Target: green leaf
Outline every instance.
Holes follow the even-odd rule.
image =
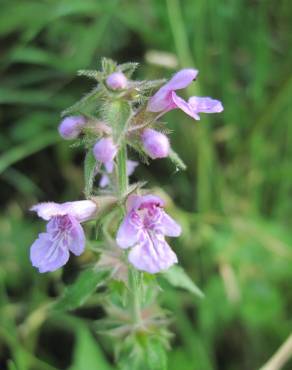
[[[150,339],[150,337],[147,341],[145,357],[147,365],[147,369],[152,370],[167,370],[167,358],[165,350],[161,342],[157,339]]]
[[[129,121],[131,117],[132,111],[130,106],[128,102],[120,100],[116,100],[108,104],[104,105],[103,112],[104,120],[110,124],[113,129],[113,134],[114,140],[118,145],[121,140],[122,141],[127,129]]]
[[[171,148],[170,150],[169,157],[174,164],[175,164],[177,168],[182,170],[186,170],[187,166],[185,164],[176,152]]]
[[[93,150],[88,150],[86,154],[85,160],[84,163],[84,171],[85,191],[85,195],[87,199],[91,194],[93,186],[93,184],[95,176],[95,171],[97,162],[93,154]]]
[[[68,287],[64,294],[56,303],[53,307],[55,309],[64,311],[68,310],[72,310],[83,305],[89,297],[93,294],[96,289],[98,285],[102,284],[109,275],[111,273],[107,270],[99,270],[89,269],[82,272],[78,278],[72,285]]]
[[[69,370],[89,370],[93,369],[104,370],[111,370],[112,368],[106,360],[104,355],[101,350],[98,343],[85,325],[78,324],[77,328],[75,348],[73,358],[73,363]]]
[[[201,298],[205,297],[203,293],[195,284],[180,266],[174,266],[160,275],[166,280],[173,286],[178,288],[182,288],[196,295]]]
[[[71,106],[64,110],[60,115],[64,116],[72,114],[89,113],[98,106],[97,105],[99,99],[103,93],[102,87],[98,86],[99,87],[95,87],[87,94],[80,100]]]

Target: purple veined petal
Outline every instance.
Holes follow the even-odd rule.
[[[30,208],[31,211],[35,211],[39,217],[47,221],[51,219],[53,217],[57,215],[64,215],[68,212],[66,210],[62,209],[62,205],[59,204],[54,202],[45,202],[37,204]]]
[[[143,233],[142,226],[142,222],[139,216],[136,212],[132,211],[126,215],[126,216],[122,222],[118,230],[116,238],[116,241],[119,247],[125,249],[130,247],[134,245],[138,241],[141,236],[141,233]]]
[[[32,245],[30,251],[30,258],[33,266],[39,269],[39,272],[43,273],[47,272],[54,271],[66,264],[69,258],[69,253],[68,249],[63,247],[62,243],[57,239],[53,239],[49,233],[41,233]]]
[[[76,220],[80,222],[84,222],[94,218],[95,214],[97,210],[97,206],[96,203],[90,200],[80,200],[82,201],[67,202],[59,205],[63,212],[63,214],[67,214],[73,216]]]
[[[84,251],[85,247],[85,243],[86,241],[84,231],[82,227],[79,222],[72,217],[69,216],[71,224],[71,227],[69,231],[68,229],[68,248],[73,254],[77,256],[81,255]]]
[[[162,215],[160,219],[160,226],[164,235],[171,237],[178,237],[181,233],[181,226],[174,220],[165,212],[163,210],[161,211]]]
[[[180,97],[174,92],[172,92],[172,97],[174,104],[175,102],[176,107],[180,109],[190,116],[196,120],[200,120],[200,118],[199,116],[190,105],[190,104]]]
[[[164,207],[164,202],[160,197],[150,194],[149,194],[142,196],[134,195],[130,195],[127,200],[126,206],[128,211],[146,208],[150,208],[154,206],[160,207]]]
[[[223,107],[222,103],[218,100],[210,98],[211,97],[198,97],[194,96],[189,98],[188,102],[194,111],[200,113],[200,112],[205,113],[219,113],[223,111]]]
[[[101,178],[99,182],[99,186],[100,188],[104,188],[110,184],[110,181],[108,175],[104,174],[101,177]]]
[[[168,82],[164,87],[168,89],[169,90],[173,91],[185,88],[192,83],[193,80],[195,80],[198,74],[198,70],[189,68],[185,69],[183,69],[176,73]]]
[[[147,111],[154,112],[168,111],[171,110],[172,101],[171,94],[171,90],[168,89],[164,87],[163,87],[157,91],[150,99],[147,106]]]
[[[157,273],[161,271],[166,270],[174,264],[178,262],[176,254],[174,253],[161,234],[152,234],[150,238],[149,233],[135,246],[131,250],[128,257],[129,261],[133,266],[139,270],[148,272],[152,274]]]

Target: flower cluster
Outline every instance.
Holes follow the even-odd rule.
[[[98,219],[100,212],[100,204],[104,199],[104,193],[116,199],[115,208],[124,203],[126,214],[120,224],[116,225],[117,232],[113,237],[118,248],[130,250],[126,253],[129,263],[139,270],[153,274],[167,269],[177,262],[177,257],[166,241],[165,237],[178,237],[181,233],[181,227],[164,211],[165,203],[160,197],[150,194],[138,184],[133,192],[121,194],[120,189],[127,187],[128,179],[139,163],[127,158],[127,146],[134,148],[142,156],[157,159],[169,157],[172,150],[168,136],[159,129],[158,120],[165,113],[178,108],[196,120],[200,120],[199,113],[217,113],[223,110],[221,102],[208,97],[191,97],[186,101],[177,95],[176,91],[188,87],[196,78],[199,72],[194,69],[184,69],[175,74],[167,83],[161,86],[161,81],[136,82],[129,79],[130,71],[124,66],[109,65],[110,73],[106,69],[97,75],[89,71],[88,76],[97,76],[99,84],[96,90],[96,105],[100,104],[100,110],[94,108],[92,113],[82,109],[82,104],[86,104],[87,98],[82,99],[82,103],[72,108],[59,125],[59,133],[64,139],[73,140],[81,137],[81,142],[94,159],[87,186],[95,183],[95,177],[100,175],[98,191],[91,185],[87,199],[59,204],[50,202],[37,204],[30,209],[47,222],[46,231],[40,234],[31,247],[30,255],[32,264],[41,272],[55,271],[68,261],[70,252],[78,256],[85,250],[86,239],[82,223]],[[116,116],[125,114],[121,125],[117,123]],[[157,89],[155,94],[149,98],[149,90]],[[100,116],[95,115],[97,111],[103,112]],[[112,113],[113,105],[117,111]],[[92,94],[87,97],[92,100]],[[124,157],[118,154],[124,152]]]

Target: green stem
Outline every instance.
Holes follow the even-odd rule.
[[[139,272],[131,266],[129,268],[129,278],[128,276],[129,281],[130,293],[131,309],[133,317],[135,324],[139,324],[141,320],[141,310],[140,295],[140,291]],[[117,160],[117,166],[118,188],[118,192],[121,197],[127,193],[128,185],[128,178],[126,170],[127,156],[127,152],[126,145],[122,145],[118,153]]]

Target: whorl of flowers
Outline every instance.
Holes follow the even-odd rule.
[[[174,109],[180,109],[195,120],[200,120],[199,113],[217,113],[223,110],[221,102],[208,97],[190,97],[187,102],[175,92],[189,86],[197,77],[198,71],[192,68],[179,70],[166,84],[164,80],[140,81],[131,80],[131,76],[137,66],[135,63],[117,64],[110,60],[104,58],[101,71],[79,71],[79,75],[83,75],[93,79],[97,83],[91,92],[74,105],[63,112],[63,118],[58,129],[61,136],[65,139],[76,140],[79,146],[83,146],[86,152],[84,164],[85,181],[84,192],[85,200],[76,200],[58,204],[51,202],[37,204],[30,209],[47,222],[46,228],[31,245],[30,254],[32,265],[42,273],[54,271],[65,265],[69,259],[70,252],[78,257],[87,249],[95,270],[106,268],[113,280],[124,281],[129,288],[129,307],[133,303],[135,314],[135,325],[141,328],[155,327],[155,314],[151,310],[143,313],[143,301],[139,289],[144,290],[153,283],[145,282],[143,276],[164,272],[178,262],[177,255],[167,242],[167,237],[179,237],[182,231],[180,226],[166,211],[169,202],[144,187],[145,183],[140,182],[129,185],[129,177],[134,171],[139,162],[128,159],[128,153],[134,155],[135,150],[144,163],[168,157],[179,167],[184,167],[183,163],[171,147],[167,131],[159,120],[162,115]],[[102,233],[98,235],[99,243],[103,240],[103,248],[99,247],[86,235],[86,231],[95,228],[96,223],[101,224]],[[123,336],[131,335],[124,329]]]

